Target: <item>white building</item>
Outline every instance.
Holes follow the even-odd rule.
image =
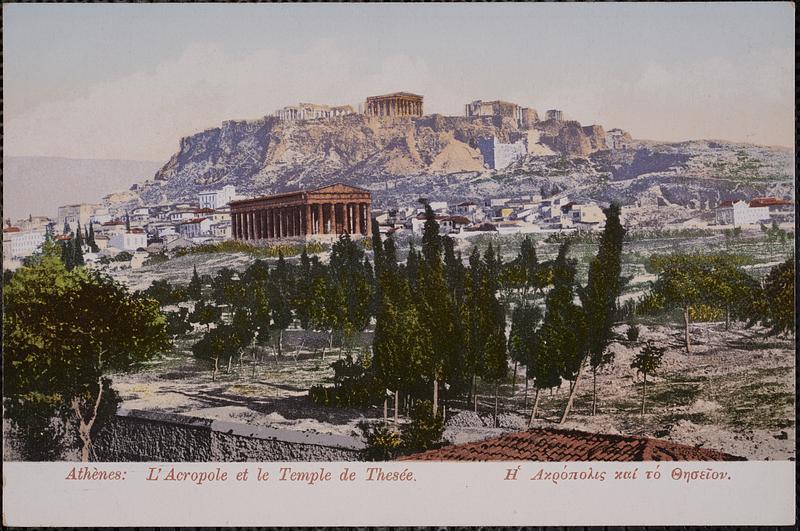
[[[22,258],[30,256],[39,249],[45,240],[46,231],[41,229],[37,230],[23,231],[16,227],[8,227],[3,230],[3,247],[4,257],[13,258]]]
[[[168,217],[169,221],[174,222],[181,222],[193,219],[196,217],[195,213],[195,209],[180,208],[169,212]]]
[[[561,208],[569,203],[568,195],[563,197],[544,200],[539,204],[539,217],[544,220],[554,219],[552,218],[560,219],[561,215]]]
[[[566,213],[573,224],[578,224],[599,225],[605,221],[605,216],[601,208],[595,204],[573,204]]]
[[[87,224],[96,211],[102,205],[81,203],[82,204],[67,205],[58,207],[57,229],[60,230],[63,228],[65,222],[69,224],[74,231],[78,222],[83,226]]]
[[[145,232],[139,229],[133,229],[130,231],[121,231],[110,236],[109,242],[109,246],[120,250],[129,251],[135,250],[139,248],[145,248],[147,245],[147,236]]]
[[[477,141],[477,148],[481,153],[487,167],[491,169],[503,169],[507,167],[517,160],[527,155],[528,151],[527,140],[523,138],[513,143],[503,143],[498,141],[496,137],[493,136],[488,138],[479,138]]]
[[[211,229],[211,220],[207,218],[197,218],[189,220],[183,222],[178,225],[178,233],[185,238],[190,239],[208,235]]]
[[[217,238],[228,239],[232,239],[232,225],[230,221],[224,221],[211,225],[210,229],[211,235]]]
[[[149,207],[140,207],[135,209],[130,213],[130,217],[131,221],[136,221],[140,222],[149,220]]]
[[[715,213],[716,223],[720,225],[739,225],[756,224],[770,219],[770,210],[768,206],[753,206],[742,200],[721,202]]]
[[[199,207],[202,209],[215,209],[220,208],[228,204],[237,197],[234,185],[227,185],[218,190],[213,191],[207,190],[199,192]]]

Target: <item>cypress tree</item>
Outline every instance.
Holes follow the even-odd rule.
[[[95,240],[95,236],[93,227],[93,223],[89,223],[87,243],[90,247],[91,252],[95,253],[99,251],[98,247]]]
[[[422,323],[430,335],[432,342],[430,356],[426,361],[427,371],[433,385],[433,414],[438,415],[439,382],[447,379],[448,362],[457,357],[457,351],[461,348],[460,341],[454,322],[455,311],[444,276],[444,267],[442,259],[442,243],[439,234],[439,225],[429,204],[425,203],[426,219],[423,233],[422,260],[420,260],[417,286],[419,294],[418,309]]]
[[[614,354],[606,350],[612,338],[612,328],[617,311],[617,300],[621,291],[621,255],[625,231],[620,222],[620,208],[618,204],[613,203],[605,212],[606,224],[600,242],[597,256],[590,262],[587,287],[579,292],[586,317],[587,333],[587,349],[593,377],[593,392],[592,415],[596,413],[597,398],[596,379],[598,369],[612,361]],[[564,415],[566,419],[567,410]]]
[[[202,283],[199,276],[197,272],[196,265],[193,268],[193,273],[192,277],[188,286],[187,295],[193,300],[200,300],[202,293]]]

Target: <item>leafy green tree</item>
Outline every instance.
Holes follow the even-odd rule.
[[[637,369],[637,372],[643,375],[642,399],[641,414],[645,415],[647,375],[654,375],[656,371],[660,366],[666,349],[662,347],[657,347],[652,341],[648,341],[645,345],[634,358],[631,363],[631,368]]]
[[[589,362],[593,379],[592,415],[596,414],[597,400],[597,370],[613,361],[614,355],[607,348],[612,339],[612,329],[617,313],[617,299],[621,293],[621,256],[625,231],[620,222],[620,205],[613,203],[605,210],[606,222],[601,238],[597,256],[590,261],[587,287],[579,292],[586,318],[586,333]]]
[[[586,356],[586,322],[583,310],[574,303],[576,265],[574,260],[568,259],[569,243],[561,244],[557,258],[553,266],[553,286],[546,298],[546,311],[537,347],[542,353],[543,368],[558,367],[560,377],[570,382],[570,394],[561,422],[565,422],[573,401],[578,379]]]
[[[425,360],[431,348],[431,339],[428,331],[422,325],[412,297],[408,281],[398,273],[390,270],[384,270],[380,280],[382,297],[377,316],[373,344],[373,358],[372,369],[376,376],[376,380],[383,388],[391,390],[395,393],[395,409],[397,411],[399,392],[410,392],[414,385],[426,376]]]
[[[89,461],[93,435],[101,427],[99,420],[113,397],[107,375],[132,369],[168,347],[165,319],[154,301],[130,295],[124,287],[104,275],[81,268],[69,271],[55,254],[49,254],[33,266],[20,268],[5,288],[4,337],[4,401],[12,415],[11,419],[17,426],[29,422],[31,415],[48,415],[47,411],[64,419],[64,423],[75,422],[81,446],[81,456],[84,461]],[[64,416],[69,412],[73,415],[69,420]]]
[[[195,301],[199,300],[202,296],[202,283],[197,271],[196,266],[193,266],[193,274],[187,289],[187,294],[190,299]]]
[[[709,290],[708,302],[713,305],[725,311],[725,329],[729,330],[732,317],[738,319],[747,319],[753,305],[753,298],[759,294],[760,287],[757,281],[740,268],[730,264],[720,263],[715,265],[709,276]]]
[[[154,280],[149,287],[142,292],[142,295],[158,301],[160,306],[164,306],[187,301],[187,292],[180,286],[174,286],[166,280]]]
[[[656,299],[664,309],[677,308],[682,310],[684,322],[684,343],[687,354],[691,352],[690,325],[690,310],[692,306],[701,304],[707,301],[712,292],[710,288],[713,283],[711,268],[704,256],[674,255],[672,260],[666,263],[652,287],[650,296]]]
[[[222,313],[221,309],[209,301],[201,299],[195,304],[194,311],[189,316],[189,322],[198,324],[202,326],[205,325],[208,331],[210,329],[210,325],[217,322],[221,319]]]
[[[227,356],[231,357],[236,350],[236,335],[233,329],[230,325],[222,324],[212,329],[208,329],[200,340],[197,341],[192,347],[192,351],[195,357],[200,359],[213,361],[212,377],[212,381],[216,381],[216,378],[219,371],[219,359]]]
[[[791,258],[781,264],[773,267],[764,282],[763,294],[757,297],[756,314],[762,325],[768,328],[768,335],[787,334],[795,331],[795,261]]]
[[[362,247],[352,240],[348,234],[343,234],[332,247],[328,268],[327,295],[323,300],[328,305],[327,310],[328,315],[337,317],[329,320],[332,340],[334,332],[343,340],[351,338],[354,333],[365,329],[369,321],[373,299],[372,286],[372,271],[366,258]]]
[[[188,320],[188,309],[184,307],[180,307],[177,311],[167,312],[165,314],[167,325],[167,334],[174,339],[191,331],[192,327]]]
[[[291,304],[292,296],[294,290],[293,281],[293,276],[288,263],[286,262],[282,251],[280,251],[276,265],[269,278],[268,289],[268,300],[272,323],[272,329],[278,331],[277,343],[278,355],[281,356],[283,352],[283,336],[284,332],[289,326],[293,319]]]
[[[508,350],[509,356],[514,362],[512,389],[516,384],[517,365],[521,364],[526,368],[526,372],[530,374],[532,361],[536,355],[533,351],[536,345],[536,333],[542,318],[542,313],[539,307],[526,302],[514,308],[512,312],[511,325],[508,341]],[[526,401],[527,399],[527,376],[526,378]]]

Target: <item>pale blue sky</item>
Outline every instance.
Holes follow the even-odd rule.
[[[290,5],[244,4],[188,5],[4,4],[4,76],[5,148],[8,155],[46,155],[91,158],[164,159],[177,149],[179,138],[227,119],[256,118],[298,101],[356,105],[370,94],[402,89],[424,94],[426,111],[461,115],[465,103],[473,99],[507,99],[539,109],[558,108],[581,122],[628,129],[635,137],[659,139],[720,138],[770,144],[794,144],[794,7],[789,3],[683,4],[591,4]]]

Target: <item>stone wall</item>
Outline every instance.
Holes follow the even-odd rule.
[[[233,423],[166,413],[120,410],[116,418],[111,422],[96,436],[94,447],[96,459],[100,461],[174,461],[179,462],[208,461],[362,461],[361,451],[364,446],[360,438],[312,433]]]

